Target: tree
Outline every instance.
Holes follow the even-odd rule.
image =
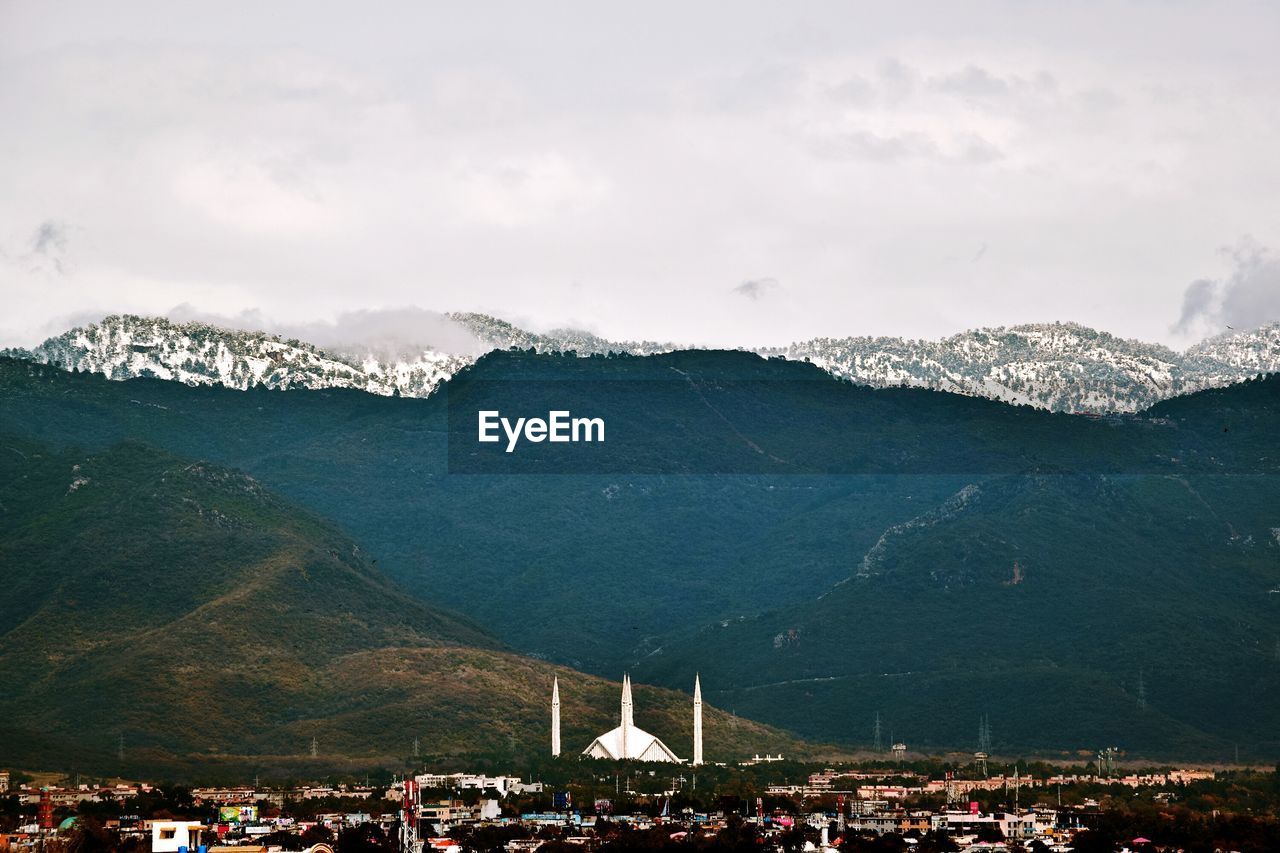
[[[121,840],[119,834],[105,829],[101,823],[91,817],[79,817],[66,840],[65,853],[112,853],[121,849]]]
[[[1112,853],[1116,848],[1115,839],[1108,834],[1095,830],[1085,830],[1074,837],[1072,841],[1072,850],[1076,853]]]
[[[303,832],[301,836],[301,841],[306,848],[317,844],[330,844],[333,840],[333,833],[326,827],[321,824],[315,824]]]
[[[380,853],[384,850],[388,853],[395,847],[378,824],[372,823],[364,823],[357,826],[345,828],[338,835],[335,846],[336,853]]]

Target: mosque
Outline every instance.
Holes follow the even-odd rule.
[[[635,725],[630,676],[624,674],[621,702],[620,725],[594,739],[581,754],[592,758],[616,760],[628,759],[637,761],[682,763],[686,760],[680,758],[658,738]],[[702,719],[702,705],[700,678],[696,674],[693,699],[693,754],[692,765],[697,766],[703,764]],[[560,703],[557,678],[553,683],[552,702],[552,755],[558,757],[561,751],[560,734]]]

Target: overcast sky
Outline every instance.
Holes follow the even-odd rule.
[[[1104,3],[547,3],[85,2],[0,2],[0,344],[30,344],[71,321],[109,312],[243,314],[296,324],[366,309],[484,310],[533,327],[576,325],[608,336],[729,345],[777,344],[818,335],[882,334],[932,338],[973,327],[1066,319],[1180,347],[1224,327],[1280,319],[1280,124],[1280,4]]]

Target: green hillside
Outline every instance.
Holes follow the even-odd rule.
[[[1280,549],[1273,533],[1280,492],[1275,479],[1051,476],[995,479],[971,486],[951,508],[889,533],[867,562],[850,566],[851,577],[811,603],[707,628],[645,660],[637,674],[657,682],[677,682],[700,660],[723,661],[722,683],[734,686],[710,695],[760,720],[783,721],[803,734],[845,730],[862,743],[870,742],[874,716],[881,714],[883,731],[916,746],[977,746],[978,719],[989,716],[998,750],[1070,751],[1113,744],[1139,754],[1226,759],[1235,753],[1257,758],[1280,754],[1280,600]]]
[[[611,726],[619,685],[516,655],[468,620],[425,604],[388,581],[354,543],[329,524],[290,505],[242,473],[128,443],[97,452],[55,451],[8,434],[0,439],[0,608],[0,748],[9,762],[119,770],[116,752],[123,736],[128,760],[142,765],[243,764],[259,756],[306,756],[314,737],[322,761],[398,767],[415,736],[430,755],[529,755],[546,751],[551,677],[562,678],[566,747],[582,749],[595,734]],[[732,757],[748,750],[794,746],[794,740],[714,710],[707,717],[715,748]],[[688,697],[647,687],[639,693],[646,723],[678,745],[690,739]]]
[[[1277,756],[1274,677],[1280,666],[1280,544],[1276,474],[1280,472],[1280,380],[1272,378],[1167,402],[1135,417],[1083,418],[916,389],[866,389],[833,380],[812,366],[736,353],[673,353],[655,357],[580,358],[495,352],[430,400],[378,398],[356,392],[233,391],[146,380],[119,382],[0,360],[0,430],[61,444],[101,448],[129,438],[241,468],[290,499],[340,523],[411,595],[465,614],[520,652],[610,676],[630,665],[648,681],[682,689],[699,669],[718,704],[820,739],[868,743],[874,713],[913,745],[969,746],[980,714],[990,714],[1000,749],[1121,747],[1152,755]],[[529,414],[559,400],[608,417],[612,438],[584,464],[581,447],[541,445],[507,459],[497,445],[476,449],[470,412],[479,404]]]

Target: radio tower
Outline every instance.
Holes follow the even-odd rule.
[[[990,754],[992,745],[991,729],[988,715],[984,714],[980,717],[978,740],[978,751]]]
[[[401,853],[420,853],[422,845],[418,837],[418,828],[417,824],[420,799],[420,794],[416,780],[410,776],[403,781],[404,793],[401,810],[401,828],[400,849]]]
[[[1138,675],[1137,688],[1137,705],[1139,709],[1144,710],[1147,708],[1147,692],[1145,682],[1144,672],[1141,668]]]
[[[415,736],[413,739],[412,750],[412,754],[415,759],[418,759],[420,756],[420,747],[419,738]]]
[[[313,735],[310,746],[309,752],[310,756],[314,758],[318,756],[318,743],[317,738]]]
[[[875,752],[882,752],[882,732],[880,715],[878,710],[875,715],[873,730],[873,747]]]

